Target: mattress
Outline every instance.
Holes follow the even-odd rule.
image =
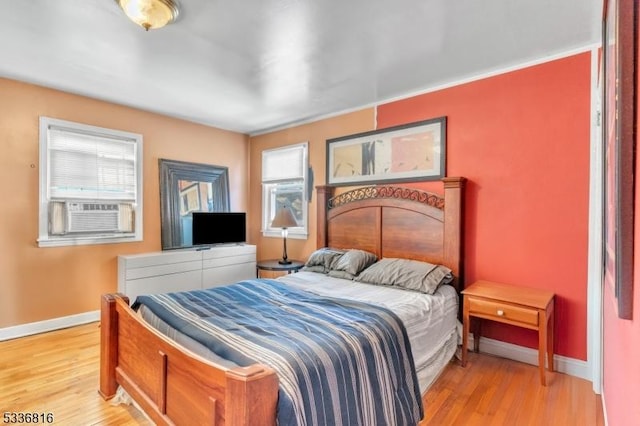
[[[458,297],[454,288],[447,285],[440,286],[434,294],[430,295],[388,287],[371,285],[333,277],[318,273],[301,271],[278,278],[278,280],[291,286],[321,295],[360,301],[382,306],[392,311],[403,321],[409,338],[421,392],[424,393],[453,355],[457,347],[459,331],[459,323],[457,319]],[[146,321],[159,331],[197,355],[228,368],[236,367],[233,363],[220,357],[202,345],[172,328],[142,306],[139,313]]]

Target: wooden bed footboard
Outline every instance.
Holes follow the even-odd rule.
[[[205,360],[186,351],[145,323],[129,306],[126,296],[119,294],[105,294],[101,301],[101,327],[100,394],[106,401],[115,395],[118,385],[122,386],[156,424],[249,425],[275,425],[278,391],[278,379],[274,371],[268,367],[258,364],[247,367],[230,369]]]

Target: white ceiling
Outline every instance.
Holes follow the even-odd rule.
[[[592,47],[600,42],[601,0],[181,0],[181,15],[176,23],[148,33],[128,20],[113,0],[0,0],[4,7],[0,19],[0,76],[37,84],[244,133],[253,134],[354,109],[529,62]]]

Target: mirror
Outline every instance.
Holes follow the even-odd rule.
[[[226,212],[230,211],[228,172],[228,167],[185,162],[163,159],[159,159],[160,183],[161,218],[162,250],[192,247],[192,212],[197,211],[215,211]]]

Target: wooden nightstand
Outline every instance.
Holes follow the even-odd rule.
[[[280,264],[278,259],[273,260],[261,260],[256,263],[256,276],[260,278],[260,270],[273,271],[286,271],[288,274],[299,271],[305,264],[305,262],[295,260],[291,260],[289,264]]]
[[[545,365],[545,353],[547,354],[549,371],[554,371],[553,361],[554,343],[554,293],[544,290],[521,287],[484,281],[478,281],[461,292],[464,296],[463,307],[463,342],[461,358],[463,368],[466,364],[468,339],[471,317],[475,317],[474,326],[474,351],[478,353],[479,345],[481,319],[486,319],[530,329],[537,330],[539,336],[538,359],[541,383],[546,386]]]

